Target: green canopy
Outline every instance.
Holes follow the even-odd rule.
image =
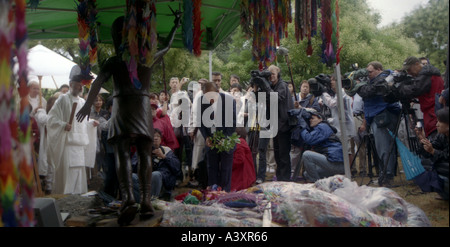
[[[37,9],[26,9],[26,20],[29,39],[51,39],[74,38],[78,37],[77,15],[76,8],[78,1],[74,0],[46,0],[40,2]],[[204,50],[212,50],[229,35],[240,24],[240,1],[236,0],[203,0],[201,10],[202,22],[203,36],[201,48]],[[111,26],[114,20],[125,13],[126,0],[97,0],[98,20],[98,41],[101,43],[112,43],[111,34]],[[168,35],[174,24],[174,17],[169,6],[174,10],[182,10],[183,0],[160,0],[156,2],[157,24],[157,31],[159,36],[164,37]],[[176,35],[172,47],[177,48],[183,48],[181,27],[179,28]]]

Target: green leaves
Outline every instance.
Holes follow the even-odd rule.
[[[221,130],[220,131],[216,131],[211,138],[212,144],[213,142],[213,147],[210,149],[217,149],[217,153],[223,152],[227,152],[233,149],[237,143],[240,143],[239,137],[237,133],[235,132],[230,136],[225,136]]]
[[[430,59],[431,64],[437,67],[443,72],[445,69],[443,62],[446,59],[448,46],[449,7],[449,0],[430,0],[427,5],[416,9],[409,15],[403,19],[402,24],[404,27],[404,33],[409,37],[414,39],[419,44],[420,52]]]

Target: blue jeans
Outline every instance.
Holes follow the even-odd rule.
[[[310,151],[305,151],[302,157],[302,161],[304,165],[305,171],[303,175],[309,181],[314,182],[321,179],[339,174],[344,174],[345,172],[343,162],[332,162],[328,161],[325,155],[316,152]]]
[[[154,171],[152,172],[151,185],[151,196],[159,197],[162,187],[162,176],[160,172],[158,171]],[[138,175],[135,173],[132,174],[133,188],[133,192],[135,199],[137,203],[140,203],[140,196],[139,179]]]
[[[375,121],[371,122],[371,127],[374,138],[375,145],[378,156],[381,160],[380,169],[380,175],[384,174],[386,178],[391,179],[394,177],[396,167],[397,157],[397,152],[396,145],[391,145],[395,142],[392,136],[390,135],[389,130],[394,134],[399,115],[398,117],[396,114],[389,113],[390,124],[385,127],[378,127]],[[384,169],[385,164],[387,164],[386,171]],[[388,149],[392,146],[392,150]]]

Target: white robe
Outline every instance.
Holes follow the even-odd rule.
[[[28,100],[32,108],[30,116],[33,117],[34,117],[33,111],[39,106],[39,95],[34,98],[32,98],[29,96],[28,95]],[[41,100],[42,104],[42,107],[45,111],[46,109],[47,101],[42,96]]]
[[[39,154],[38,159],[39,175],[44,176],[46,176],[48,171],[47,158],[47,137],[45,129],[46,129],[47,119],[47,114],[45,110],[43,109],[38,109],[34,117],[36,121],[39,128],[40,136]]]
[[[194,170],[198,167],[198,163],[203,160],[204,156],[203,150],[205,146],[205,140],[203,136],[200,131],[197,131],[195,138],[194,138],[192,154],[192,169]],[[198,122],[197,115],[202,113],[198,112],[199,109],[198,104],[200,104],[200,100],[203,95],[203,91],[198,91],[198,92],[194,94],[194,98],[192,103],[192,107],[190,117],[189,128],[188,133],[195,133],[195,128],[201,126],[201,122]]]
[[[47,172],[48,167],[47,162],[46,147],[46,137],[45,128],[47,121],[47,117],[46,108],[47,102],[42,96],[42,108],[39,108],[34,114],[34,110],[39,107],[39,95],[34,98],[28,97],[29,102],[32,107],[31,114],[30,112],[30,117],[33,117],[35,119],[39,129],[40,138],[39,149],[38,165],[39,175],[43,176],[47,176],[48,170]]]
[[[78,102],[75,114],[79,111],[86,101],[79,97],[74,97],[68,93],[60,96],[48,114],[47,130],[49,147],[48,148],[47,161],[55,167],[55,173],[53,189],[53,193],[58,194],[82,194],[87,192],[86,161],[90,157],[86,158],[86,150],[89,143],[96,140],[90,140],[97,135],[90,137],[88,134],[88,129],[93,128],[92,121],[88,122],[86,119],[79,123],[74,116],[71,131],[65,131],[66,122],[69,122],[73,102]]]

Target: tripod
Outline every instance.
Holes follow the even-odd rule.
[[[361,142],[360,143],[351,163],[351,169],[355,165],[355,161],[361,149],[361,147],[365,146],[366,150],[365,149],[366,154],[367,165],[368,173],[367,174],[370,179],[369,183],[367,185],[371,184],[373,180],[371,179],[376,176],[373,173],[373,168],[375,167],[377,174],[379,173],[379,166],[380,162],[376,150],[374,142],[374,137],[372,133],[366,133],[363,137]],[[362,115],[356,115],[357,118],[361,117],[364,118],[364,115],[360,114]],[[365,166],[366,164],[362,164]],[[361,183],[362,185],[362,180]]]
[[[379,185],[382,186],[386,179],[386,174],[388,163],[393,152],[393,149],[396,141],[395,141],[398,135],[398,132],[402,119],[404,119],[406,128],[406,133],[408,145],[410,150],[417,153],[419,144],[417,138],[410,135],[410,128],[414,128],[412,127],[415,126],[410,124],[417,122],[417,118],[415,117],[415,113],[413,109],[411,109],[409,101],[401,101],[402,106],[401,115],[400,115],[396,124],[396,127],[393,133],[394,134],[392,142],[391,142],[387,159],[387,162],[384,163],[380,172],[380,176],[378,180]],[[412,116],[412,119],[409,117]]]

